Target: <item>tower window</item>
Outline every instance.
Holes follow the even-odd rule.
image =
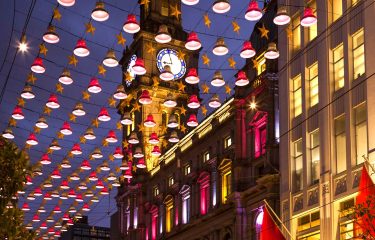
[[[174,184],[174,180],[173,176],[170,176],[168,179],[168,186],[172,186]]]
[[[169,16],[169,0],[162,0],[161,3],[161,15],[164,16]]]
[[[318,68],[318,63],[316,63],[309,67],[309,77],[310,103],[310,107],[312,107],[319,103],[319,95]]]
[[[298,51],[300,49],[301,45],[301,38],[300,21],[300,17],[298,16],[294,16],[292,20],[292,48],[294,53]]]
[[[293,79],[292,80],[292,87],[293,85],[292,92],[292,97],[291,95],[292,100],[293,112],[293,116],[295,117],[299,116],[302,112],[302,98],[301,79],[301,75],[299,75]]]
[[[203,162],[205,162],[209,160],[210,158],[210,154],[208,151],[204,153],[203,158]]]
[[[344,75],[345,77],[344,68],[344,49],[343,44],[341,44],[333,50],[333,69],[334,79],[335,89],[336,91],[344,87]]]
[[[352,36],[353,48],[353,69],[354,79],[356,79],[360,76],[365,73],[365,57],[364,38],[364,33],[363,28],[356,33]]]
[[[319,24],[315,24],[307,28],[308,32],[308,40],[311,41],[317,37],[317,25]],[[317,16],[317,7],[316,0],[312,0],[309,4],[309,6],[313,11],[314,15]]]
[[[190,174],[191,170],[191,168],[189,164],[188,164],[184,166],[184,175],[186,175]]]
[[[367,133],[367,113],[366,104],[361,104],[361,105],[357,107],[354,109],[355,125],[355,142],[356,152],[357,164],[359,164],[363,162],[363,156],[367,156],[368,152]]]

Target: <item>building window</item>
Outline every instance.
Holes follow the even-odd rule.
[[[319,95],[318,72],[318,63],[316,63],[309,67],[309,81],[310,99],[310,107],[312,107],[319,103]]]
[[[198,182],[200,186],[200,214],[203,215],[207,214],[210,201],[210,174],[206,172],[202,172],[204,173],[201,173],[198,179]]]
[[[168,121],[168,115],[164,110],[162,113],[162,126],[163,126],[167,127]]]
[[[332,19],[333,23],[335,21],[342,16],[343,10],[343,5],[342,0],[331,0],[332,2]]]
[[[351,5],[353,6],[357,4],[360,0],[351,0]]]
[[[356,79],[360,76],[365,73],[365,57],[364,38],[364,30],[362,29],[356,33],[352,36],[353,46],[353,74],[354,74],[353,78]]]
[[[333,50],[333,69],[334,79],[335,89],[336,91],[344,87],[345,83],[344,76],[345,76],[344,69],[344,49],[343,44],[341,44]]]
[[[257,60],[258,63],[257,68],[257,76],[261,75],[266,69],[266,60],[264,56],[263,55],[258,59]]]
[[[172,186],[174,184],[174,180],[173,176],[170,176],[168,179],[168,186]]]
[[[155,211],[151,213],[151,220],[152,224],[151,229],[151,238],[152,240],[156,240],[157,238],[157,225],[158,217],[158,213],[157,209],[155,210],[153,210]]]
[[[232,140],[231,136],[229,136],[225,138],[224,141],[224,147],[225,149],[229,148],[232,144]]]
[[[187,224],[189,222],[190,216],[190,204],[191,206],[190,200],[191,202],[190,197],[190,195],[189,195],[183,198],[183,200],[182,208],[183,208],[182,218],[183,224]]]
[[[317,30],[318,24],[315,24],[307,28],[308,32],[308,40],[311,41],[317,37]],[[313,11],[314,15],[318,17],[317,14],[317,7],[316,0],[312,0],[309,4],[309,6]]]
[[[366,104],[364,103],[355,108],[354,110],[355,124],[355,140],[356,154],[357,164],[359,164],[363,162],[364,161],[363,156],[367,156],[368,152],[367,135],[367,117]]]
[[[320,239],[320,234],[319,230],[320,222],[320,215],[319,211],[317,211],[306,215],[299,218],[298,219],[297,231],[300,233],[300,232],[304,232],[304,234],[297,237],[298,240],[311,240]],[[305,233],[305,232],[309,230],[313,232]],[[315,231],[313,230],[318,229]]]
[[[164,16],[169,16],[169,1],[167,0],[162,0],[161,3],[161,15]]]
[[[311,176],[312,184],[315,184],[319,182],[320,174],[320,143],[319,136],[320,138],[319,130],[313,131],[315,132],[310,133],[310,147],[311,167]]]
[[[334,120],[335,141],[336,161],[336,168],[337,174],[346,170],[346,145],[345,120],[345,115],[343,115]]]
[[[210,158],[210,154],[208,151],[204,153],[203,158],[203,162],[205,162],[209,160]]]
[[[297,52],[300,49],[301,45],[301,32],[300,17],[298,16],[294,16],[292,20],[292,48],[293,52]]]
[[[293,79],[292,82],[293,86],[292,93],[292,100],[293,112],[293,116],[295,117],[299,116],[302,112],[302,98],[301,79],[301,75],[299,75]]]
[[[184,166],[184,174],[185,176],[190,174],[191,170],[191,168],[189,164],[188,164]]]
[[[294,157],[294,179],[293,181],[294,185],[294,189],[295,191],[299,191],[302,190],[303,186],[303,156],[302,143],[302,139],[299,139],[293,143]]]
[[[159,190],[158,186],[154,186],[153,189],[153,196],[158,196],[159,194]]]
[[[354,222],[352,218],[353,210],[354,210],[355,202],[354,198],[351,198],[351,199],[341,202],[340,203],[339,225],[340,227],[340,240],[353,239],[357,239],[358,236],[356,234],[360,232],[354,230]]]
[[[231,172],[230,170],[222,174],[222,203],[227,203],[228,198],[227,200],[228,195],[230,195],[232,190],[231,185],[231,179],[232,177]]]
[[[174,213],[173,202],[171,204],[166,206],[166,232],[170,232],[172,230],[173,226]]]

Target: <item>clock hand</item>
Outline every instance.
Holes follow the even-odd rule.
[[[170,52],[168,52],[169,58],[171,63],[169,64],[173,64],[171,57]]]

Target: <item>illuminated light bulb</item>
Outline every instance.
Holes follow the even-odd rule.
[[[138,23],[134,14],[129,14],[126,21],[123,26],[123,30],[128,33],[132,34],[136,33],[140,31],[140,25]]]
[[[226,55],[229,51],[227,45],[225,43],[224,38],[218,38],[215,45],[213,49],[213,53],[218,56],[222,56]]]
[[[200,103],[198,99],[197,95],[191,95],[188,102],[187,106],[190,108],[195,109],[200,107]]]
[[[250,109],[255,110],[257,107],[257,105],[255,101],[253,100],[250,104]]]
[[[118,66],[119,63],[116,57],[115,53],[113,49],[109,49],[106,55],[106,56],[103,61],[103,64],[108,67],[114,67]]]
[[[189,33],[187,40],[185,44],[185,48],[189,50],[194,51],[200,49],[202,46],[201,42],[198,37],[198,35],[194,32],[193,31]]]
[[[101,86],[97,78],[93,77],[90,81],[89,85],[87,90],[92,93],[100,93],[102,90]]]
[[[57,35],[56,28],[54,26],[50,25],[47,30],[47,32],[45,32],[43,36],[43,40],[48,43],[54,44],[58,43],[60,39],[58,33]]]
[[[250,21],[257,21],[262,18],[262,10],[260,9],[258,4],[256,0],[251,0],[249,4],[248,8],[245,15],[245,18]]]
[[[137,58],[135,63],[132,67],[133,70],[136,75],[142,75],[146,74],[146,70],[144,62],[145,61],[141,58]]]
[[[26,52],[28,49],[27,40],[26,42],[26,37],[24,34],[21,38],[21,41],[19,43],[18,50],[22,52]]]
[[[243,58],[247,59],[252,57],[255,56],[256,52],[255,50],[252,46],[252,45],[250,41],[245,41],[243,45],[243,47],[240,53],[240,56]]]
[[[155,40],[159,43],[160,43],[164,44],[169,42],[173,39],[172,38],[168,30],[168,28],[165,24],[159,26],[159,28],[157,35],[156,33]]]
[[[249,84],[249,81],[247,77],[245,72],[243,71],[239,71],[237,75],[237,78],[235,84],[237,86],[245,86]]]
[[[273,22],[277,25],[282,26],[288,24],[291,20],[290,16],[288,15],[287,10],[285,6],[280,6],[277,11],[277,13],[273,20]]]
[[[63,6],[68,7],[73,6],[75,4],[75,0],[57,0],[58,3]]]
[[[211,85],[216,87],[220,87],[225,85],[225,82],[221,72],[220,71],[216,71],[214,75],[214,76],[211,81]]]
[[[73,79],[72,79],[70,71],[66,68],[64,68],[63,71],[58,80],[59,80],[59,82],[65,85],[69,85],[73,83]]]
[[[85,57],[89,55],[90,53],[89,49],[87,47],[85,40],[81,39],[80,38],[77,42],[76,46],[73,51],[74,54],[79,57]]]
[[[308,7],[307,6],[304,10],[304,12],[300,22],[302,26],[307,27],[309,27],[316,24],[317,22],[317,17],[314,15],[313,10],[312,8]]]
[[[140,95],[139,102],[142,104],[147,105],[152,103],[152,98],[151,100],[150,94],[148,90],[142,90],[141,97]]]
[[[231,6],[229,2],[229,0],[217,0],[213,3],[212,10],[215,12],[221,14],[228,12],[231,8]]]
[[[97,3],[96,1],[96,6],[94,10],[92,11],[91,16],[95,21],[97,21],[101,22],[105,21],[109,19],[109,14],[106,10],[103,2],[102,1],[98,1]]]
[[[185,79],[186,82],[190,84],[198,84],[200,80],[198,74],[197,75],[197,70],[196,68],[193,68],[189,69],[187,76]]]
[[[187,125],[190,127],[194,127],[198,126],[198,122],[197,119],[196,114],[191,114],[189,117],[188,122],[187,120]]]
[[[268,59],[277,59],[279,56],[279,52],[277,48],[276,43],[272,42],[268,44],[268,48],[264,55],[265,58]]]
[[[55,94],[51,94],[46,104],[47,107],[54,109],[56,109],[60,107],[60,105],[58,101],[57,96]]]

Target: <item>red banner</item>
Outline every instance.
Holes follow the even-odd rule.
[[[263,220],[260,233],[260,240],[285,240],[285,238],[272,218],[269,213],[266,206],[265,208],[264,206],[264,213]]]

